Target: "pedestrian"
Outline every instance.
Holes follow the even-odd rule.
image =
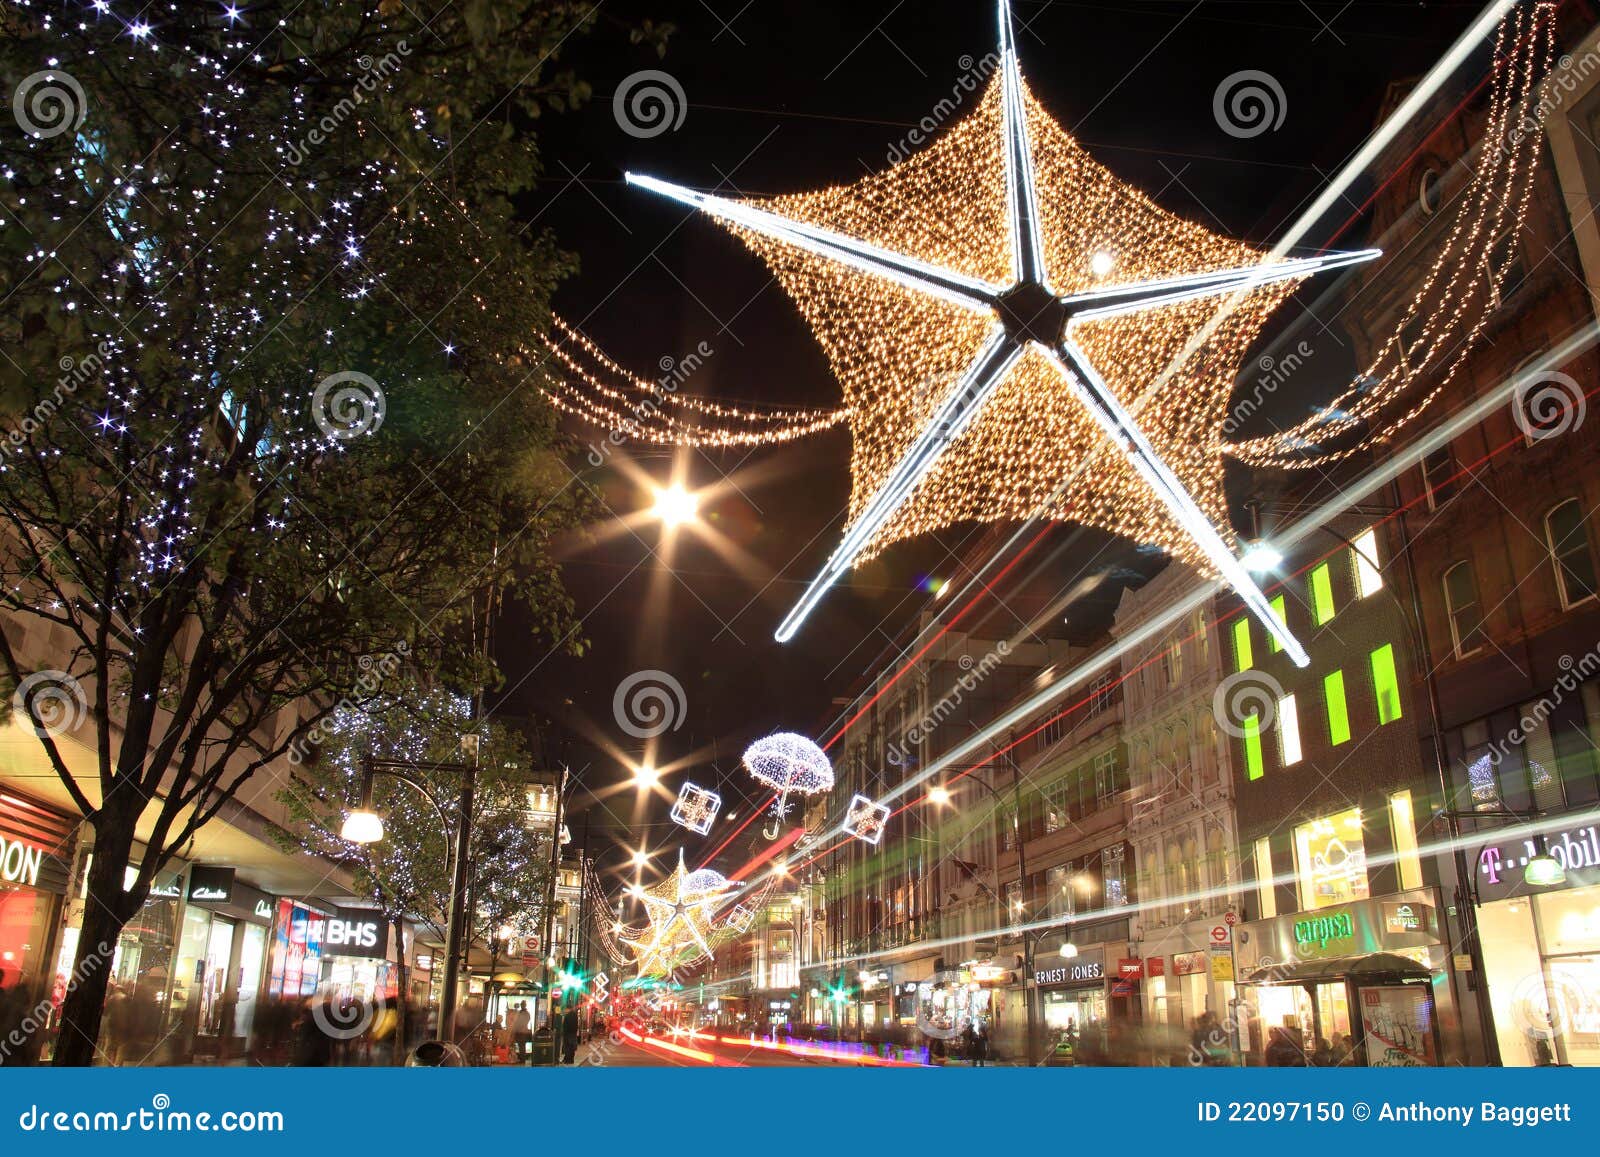
[[[579,1023],[578,1013],[575,1005],[569,1005],[561,1018],[561,1064],[575,1064],[575,1056],[578,1045]]]
[[[324,1027],[337,1023],[337,996],[331,991],[320,997],[309,999],[304,1003],[296,1028],[294,1065],[306,1067],[327,1067],[333,1062],[333,1040]]]
[[[1335,1054],[1329,1042],[1324,1038],[1318,1037],[1309,1062],[1311,1066],[1322,1067],[1332,1067],[1335,1063]]]
[[[531,1059],[532,1026],[531,1017],[524,1001],[514,1006],[508,1017],[507,1025],[511,1036],[513,1060],[518,1063]]]
[[[112,982],[104,1008],[102,1034],[107,1065],[121,1066],[123,1052],[127,1045],[129,1030],[130,1011],[128,993],[122,985]]]
[[[1266,1065],[1274,1067],[1304,1067],[1307,1061],[1302,1050],[1295,1042],[1288,1028],[1281,1026],[1276,1026],[1270,1029],[1270,1040],[1265,1053]]]
[[[988,1049],[988,1041],[977,1020],[969,1021],[965,1034],[966,1051],[974,1067],[982,1067],[986,1064]]]

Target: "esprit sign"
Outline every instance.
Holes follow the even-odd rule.
[[[323,949],[327,954],[368,958],[384,958],[387,953],[387,938],[388,926],[381,912],[370,910],[343,910],[327,919],[323,940]]]
[[[1330,941],[1353,941],[1355,934],[1353,922],[1348,912],[1341,911],[1326,915],[1295,921],[1293,928],[1294,939],[1299,946],[1316,946],[1320,949],[1325,949]]]
[[[0,878],[7,882],[37,886],[45,854],[45,849],[0,837]]]

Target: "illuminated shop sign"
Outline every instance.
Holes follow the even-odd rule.
[[[1035,969],[1034,982],[1040,986],[1056,986],[1103,981],[1105,977],[1103,956],[1085,954],[1067,961],[1060,966]]]
[[[44,849],[0,837],[0,878],[9,883],[21,883],[31,886],[37,886],[45,854]]]
[[[341,909],[337,915],[328,917],[323,936],[323,947],[327,955],[381,959],[386,957],[388,925],[382,913],[376,910]]]
[[[226,904],[232,899],[235,885],[235,868],[198,865],[191,868],[188,895],[188,900]]]
[[[1428,905],[1413,903],[1384,903],[1382,907],[1384,933],[1392,935],[1415,933],[1431,933],[1434,928],[1433,908]]]
[[[1296,944],[1301,946],[1312,945],[1325,949],[1331,941],[1354,941],[1355,931],[1350,913],[1343,911],[1295,921],[1293,931]]]
[[[1564,883],[1555,887],[1579,887],[1600,881],[1600,830],[1596,825],[1537,833],[1521,840],[1487,846],[1478,854],[1477,878],[1480,901],[1488,901],[1526,894],[1532,890],[1524,881],[1523,872],[1529,860],[1539,853],[1538,839],[1542,835],[1549,852],[1561,865],[1566,875]]]

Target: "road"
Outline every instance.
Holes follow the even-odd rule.
[[[584,1045],[578,1054],[579,1065],[638,1067],[915,1067],[919,1061],[884,1059],[870,1053],[863,1054],[851,1046],[763,1041],[742,1037],[701,1033],[655,1036],[626,1031],[616,1040],[604,1040]]]

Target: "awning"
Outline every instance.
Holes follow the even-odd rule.
[[[1392,953],[1378,953],[1298,962],[1294,964],[1275,964],[1262,967],[1240,979],[1243,984],[1303,984],[1346,978],[1376,982],[1389,981],[1428,980],[1432,974],[1429,969],[1410,958]]]

